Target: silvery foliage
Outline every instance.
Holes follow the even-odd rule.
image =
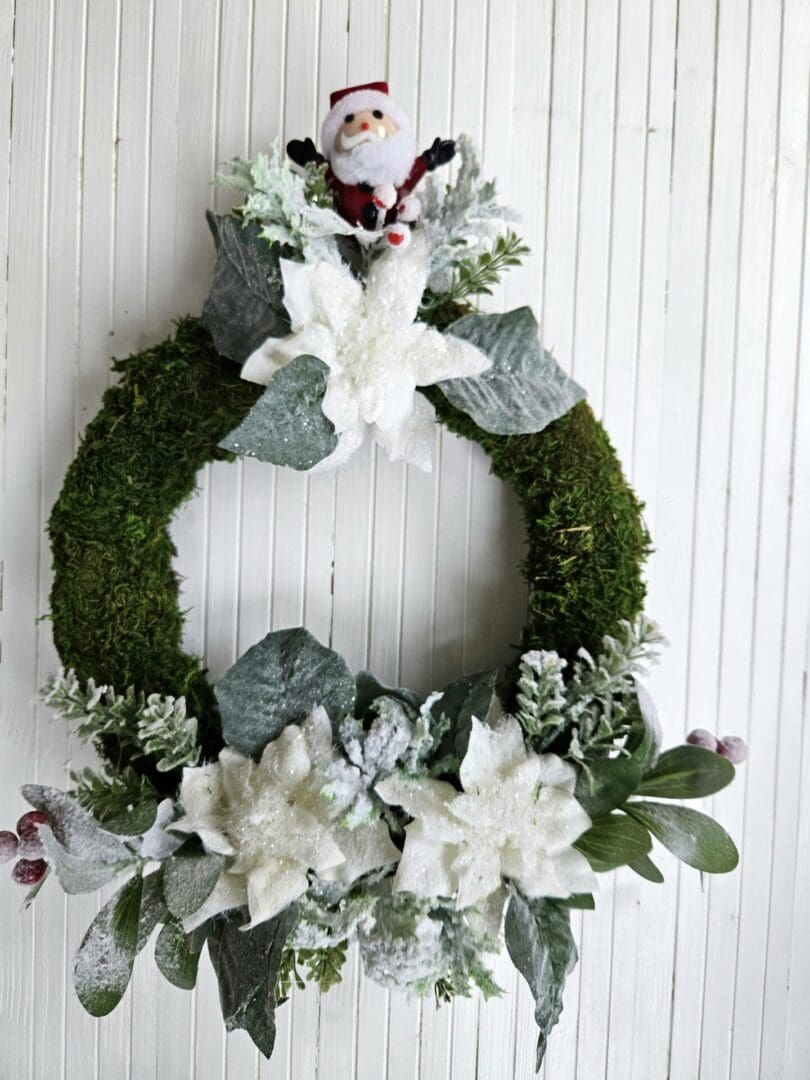
[[[497,203],[495,181],[481,181],[481,165],[474,143],[468,135],[462,134],[455,140],[461,163],[454,185],[444,185],[436,177],[430,176],[419,194],[422,205],[421,224],[426,234],[431,255],[431,272],[427,286],[434,292],[445,292],[451,285],[455,265],[462,258],[472,258],[490,250],[495,239],[506,231],[509,224],[518,220],[518,213]]]
[[[367,891],[344,897],[332,904],[323,902],[314,889],[298,901],[298,921],[287,942],[288,946],[297,949],[325,949],[333,947],[340,942],[352,940],[356,937],[360,926],[368,924],[377,901],[377,894]]]
[[[572,738],[566,756],[582,762],[592,747],[603,746],[628,733],[628,723],[636,709],[639,689],[638,677],[646,674],[648,665],[658,661],[658,646],[667,644],[656,623],[641,613],[634,623],[622,619],[619,635],[602,637],[602,651],[595,657],[583,647],[579,649],[570,680],[566,682],[563,674],[568,662],[554,651],[535,650],[525,653],[521,659],[517,701],[517,717],[524,729],[540,748],[547,746],[565,730]]]
[[[197,718],[188,716],[185,698],[166,695],[136,693],[131,687],[124,696],[117,694],[112,686],[98,685],[91,678],[83,689],[73,670],[60,669],[41,691],[41,700],[55,711],[58,718],[74,726],[79,737],[86,740],[112,735],[139,746],[142,755],[157,757],[156,769],[161,772],[196,764],[201,752],[197,742],[198,724]]]
[[[342,261],[336,237],[341,236],[361,236],[365,230],[353,226],[332,209],[331,199],[317,194],[313,195],[312,186],[323,189],[322,179],[316,171],[310,170],[302,174],[294,170],[282,151],[279,141],[275,139],[269,154],[260,153],[254,160],[235,159],[227,166],[230,171],[217,174],[217,183],[243,193],[247,199],[239,209],[244,219],[259,223],[262,228],[261,235],[271,242],[298,250],[308,262],[324,261],[339,265]]]
[[[432,705],[443,696],[435,692],[416,710],[397,698],[386,696],[379,697],[372,705],[372,711],[376,714],[367,730],[362,721],[352,716],[345,718],[341,724],[339,733],[345,757],[336,757],[324,770],[325,783],[321,793],[342,811],[342,822],[346,827],[355,828],[375,818],[382,803],[372,790],[376,783],[400,769],[413,776],[425,774],[425,761],[440,736],[439,726],[431,713]]]

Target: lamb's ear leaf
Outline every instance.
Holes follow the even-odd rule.
[[[522,307],[506,313],[467,315],[452,324],[446,332],[473,344],[491,359],[493,365],[480,375],[447,380],[438,384],[442,392],[453,405],[465,412],[484,430],[499,435],[536,433],[566,413],[585,396],[584,390],[564,373],[550,353],[542,348],[538,339],[538,325],[530,308]]]
[[[243,754],[256,755],[289,724],[303,721],[316,706],[324,707],[335,728],[342,717],[352,710],[355,700],[355,680],[340,654],[320,644],[306,629],[296,628],[272,632],[245,653],[216,684],[215,690],[219,705],[225,742]]]
[[[539,1072],[545,1054],[549,1033],[559,1019],[563,1006],[563,992],[566,978],[576,964],[577,952],[570,928],[569,910],[553,900],[545,899],[528,900],[517,890],[513,888],[505,920],[505,939],[508,952],[515,966],[527,982],[535,1000],[535,1018],[540,1031],[537,1047],[536,1068]]]
[[[254,457],[260,460],[302,471],[308,470],[333,452],[339,441],[333,424],[322,412],[322,402],[326,390],[328,366],[315,356],[301,355],[274,374],[265,390],[243,421],[220,442],[221,447],[240,456]]]
[[[117,894],[104,906],[90,925],[76,956],[73,975],[74,985],[81,1004],[94,1017],[106,1016],[118,1004],[126,990],[130,980],[138,942],[143,880],[139,874],[129,880]]]
[[[218,216],[208,212],[206,216],[217,248],[217,256],[211,287],[202,312],[201,321],[210,334],[219,353],[240,364],[269,337],[284,336],[289,333],[290,325],[283,303],[283,287],[279,266],[280,249],[262,237],[260,227],[254,223],[245,224],[235,215]]]

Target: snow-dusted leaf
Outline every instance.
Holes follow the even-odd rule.
[[[642,801],[634,801],[627,804],[626,811],[633,819],[650,832],[680,860],[695,868],[708,873],[728,873],[738,865],[739,856],[736,846],[731,838],[719,824],[704,814],[687,807]]]
[[[421,696],[406,688],[395,688],[386,686],[378,681],[374,675],[367,671],[360,671],[356,677],[356,703],[355,710],[358,716],[364,716],[376,700],[381,697],[395,698],[418,712],[423,700]]]
[[[435,753],[436,758],[440,758],[446,754],[454,755],[461,759],[466,754],[473,715],[482,720],[486,719],[494,697],[497,672],[493,670],[475,673],[458,679],[447,686],[433,704],[431,710],[433,717],[437,720],[443,715],[451,721],[451,728]]]
[[[232,913],[217,922],[208,937],[209,954],[218,980],[223,1018],[227,1030],[244,1029],[263,1054],[269,1058],[272,1052],[276,1033],[275,1014],[275,989],[283,948],[297,918],[296,906],[292,905],[280,915],[250,930],[244,929],[246,919],[243,913]]]
[[[163,927],[158,937],[155,948],[155,959],[157,966],[166,979],[173,985],[181,989],[192,990],[196,984],[199,960],[204,938],[204,931],[186,934],[176,921],[170,919]]]
[[[66,794],[58,789],[39,785],[25,785],[22,789],[23,797],[38,810],[46,814],[50,828],[55,838],[69,854],[93,860],[115,863],[132,858],[132,852],[119,838],[103,829],[92,815]]]
[[[193,848],[184,848],[176,853],[163,864],[163,892],[169,911],[179,919],[188,918],[200,909],[211,894],[224,868],[226,860],[224,856],[206,853]]]
[[[474,345],[491,359],[493,366],[479,375],[440,382],[440,388],[451,404],[464,411],[484,430],[499,435],[536,433],[566,413],[585,396],[584,391],[563,372],[550,353],[543,349],[538,340],[538,325],[530,308],[523,307],[504,314],[470,314],[452,324],[446,332]]]
[[[136,953],[138,953],[145,947],[158,924],[165,921],[170,917],[163,893],[163,871],[161,870],[144,877],[140,908]]]
[[[109,882],[118,874],[136,862],[136,856],[126,848],[119,859],[112,861],[96,857],[91,847],[81,855],[73,854],[65,849],[56,839],[51,829],[44,825],[39,828],[39,835],[49,863],[55,872],[62,888],[66,894],[72,895],[93,892]]]
[[[563,1008],[563,992],[566,978],[576,964],[577,950],[571,933],[568,911],[552,900],[527,900],[517,890],[513,890],[505,921],[505,939],[508,952],[515,966],[527,982],[535,1000],[535,1018],[540,1031],[537,1047],[536,1070],[540,1070],[545,1052],[549,1033],[558,1020]]]
[[[275,373],[262,395],[242,422],[221,441],[220,446],[240,456],[256,457],[260,460],[301,470],[308,470],[335,450],[338,440],[333,424],[324,414],[321,407],[327,383],[328,366],[315,356],[302,355]]]
[[[256,755],[288,725],[307,717],[317,705],[323,706],[334,724],[344,714],[351,711],[355,698],[354,680],[343,658],[338,654],[323,646],[304,628],[272,632],[245,653],[218,682],[215,689],[221,713],[224,738],[228,744],[246,755]]]
[[[202,312],[201,322],[210,333],[218,352],[240,364],[268,338],[286,334],[290,324],[282,300],[283,293],[279,268],[278,248],[272,246],[261,235],[260,227],[254,223],[244,224],[234,215],[218,216],[208,212],[207,218],[217,249],[217,257],[210,291]]]
[[[136,875],[102,908],[87,931],[76,957],[73,976],[75,989],[81,1003],[90,1014],[97,1017],[106,1015],[115,1008],[129,984],[138,941],[139,919],[143,882],[140,875]]]

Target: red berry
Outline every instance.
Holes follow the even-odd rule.
[[[720,741],[718,745],[718,753],[726,758],[734,765],[742,764],[746,759],[748,755],[748,748],[746,743],[742,738],[735,736],[724,736]]]
[[[12,873],[12,879],[20,885],[29,886],[37,884],[43,877],[47,869],[47,863],[41,859],[36,860],[20,859],[13,868]]]
[[[18,837],[12,832],[4,830],[0,832],[0,863],[4,863],[15,857],[18,850]]]
[[[39,826],[49,823],[47,817],[44,813],[37,811],[30,811],[22,816],[17,823],[16,829],[21,843],[27,855],[39,855],[42,851],[42,846],[39,837]]]
[[[687,744],[698,746],[714,752],[718,751],[718,740],[713,734],[704,729],[695,729],[687,735],[686,740]]]

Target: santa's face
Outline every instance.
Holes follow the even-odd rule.
[[[346,113],[335,140],[335,149],[339,152],[347,153],[364,144],[378,142],[398,133],[398,127],[391,117],[379,109]]]

